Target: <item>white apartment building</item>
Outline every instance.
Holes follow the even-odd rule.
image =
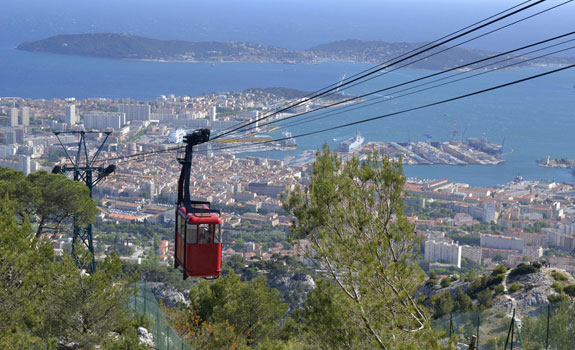
[[[119,130],[126,122],[126,116],[124,113],[114,112],[95,112],[84,114],[84,126],[86,130],[103,130],[109,128],[111,128],[115,130]]]
[[[76,106],[73,104],[66,106],[65,120],[65,124],[66,122],[70,128],[71,127],[78,123],[78,117],[76,113]]]
[[[499,235],[481,234],[480,239],[480,245],[482,248],[499,249],[514,250],[518,250],[522,252],[524,248],[524,240],[518,238],[506,236]]]
[[[18,126],[18,109],[16,108],[11,108],[9,111],[9,126],[14,127]]]
[[[425,242],[424,248],[425,246],[424,258],[426,261],[433,262],[447,262],[459,268],[461,267],[462,247],[455,243],[440,241],[429,240]]]
[[[125,113],[127,123],[129,121],[136,120],[149,121],[151,116],[151,107],[148,105],[124,104],[120,104],[122,105],[118,105],[118,112]]]

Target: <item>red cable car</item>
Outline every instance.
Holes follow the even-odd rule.
[[[175,230],[175,255],[174,259],[175,269],[182,265],[183,271],[183,278],[194,277],[217,278],[221,272],[222,250],[222,234],[221,229],[222,221],[219,210],[210,209],[210,202],[200,201],[191,201],[189,191],[193,146],[209,141],[210,129],[200,129],[183,137],[186,145],[184,158],[178,157],[178,162],[183,165],[178,183],[178,202],[175,217],[176,221]]]

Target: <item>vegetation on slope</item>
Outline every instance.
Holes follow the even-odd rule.
[[[29,222],[18,223],[14,215],[14,208],[11,201],[4,199],[0,201],[0,316],[0,349],[14,349],[27,348],[33,343],[52,348],[57,346],[63,349],[72,348],[87,349],[96,344],[100,344],[107,348],[117,347],[135,349],[140,349],[136,332],[136,324],[131,318],[124,306],[130,294],[127,288],[130,281],[121,271],[121,263],[115,255],[108,256],[103,262],[99,263],[97,272],[89,275],[77,269],[71,256],[54,257],[52,243],[43,239],[37,239],[31,234]],[[114,333],[117,337],[110,337]]]

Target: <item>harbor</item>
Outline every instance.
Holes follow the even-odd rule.
[[[427,141],[400,142],[386,141],[372,141],[364,144],[365,139],[358,131],[355,136],[340,143],[337,149],[338,154],[344,158],[355,156],[363,160],[374,151],[383,152],[395,160],[401,159],[404,165],[467,165],[471,164],[488,165],[495,165],[504,163],[503,155],[503,146],[489,141],[484,135],[480,138],[468,138],[464,141],[453,140],[444,142],[432,142],[430,137]],[[306,151],[297,156],[291,156],[285,159],[290,164],[296,165],[309,163],[314,160],[315,151]]]

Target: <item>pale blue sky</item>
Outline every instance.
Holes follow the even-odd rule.
[[[122,32],[164,39],[180,39],[194,41],[220,41],[241,40],[275,45],[293,49],[307,48],[314,45],[331,41],[350,38],[368,40],[403,41],[413,42],[431,40],[521,2],[506,0],[403,0],[399,1],[371,0],[235,0],[207,0],[203,2],[186,0],[49,0],[4,0],[0,14],[0,47],[14,46],[22,41],[39,39],[56,34],[96,32]],[[498,50],[511,44],[528,42],[574,30],[575,6],[575,1],[545,15],[514,27],[488,39],[475,42],[469,46]],[[536,10],[558,4],[563,1],[549,0],[542,5],[536,6]]]

